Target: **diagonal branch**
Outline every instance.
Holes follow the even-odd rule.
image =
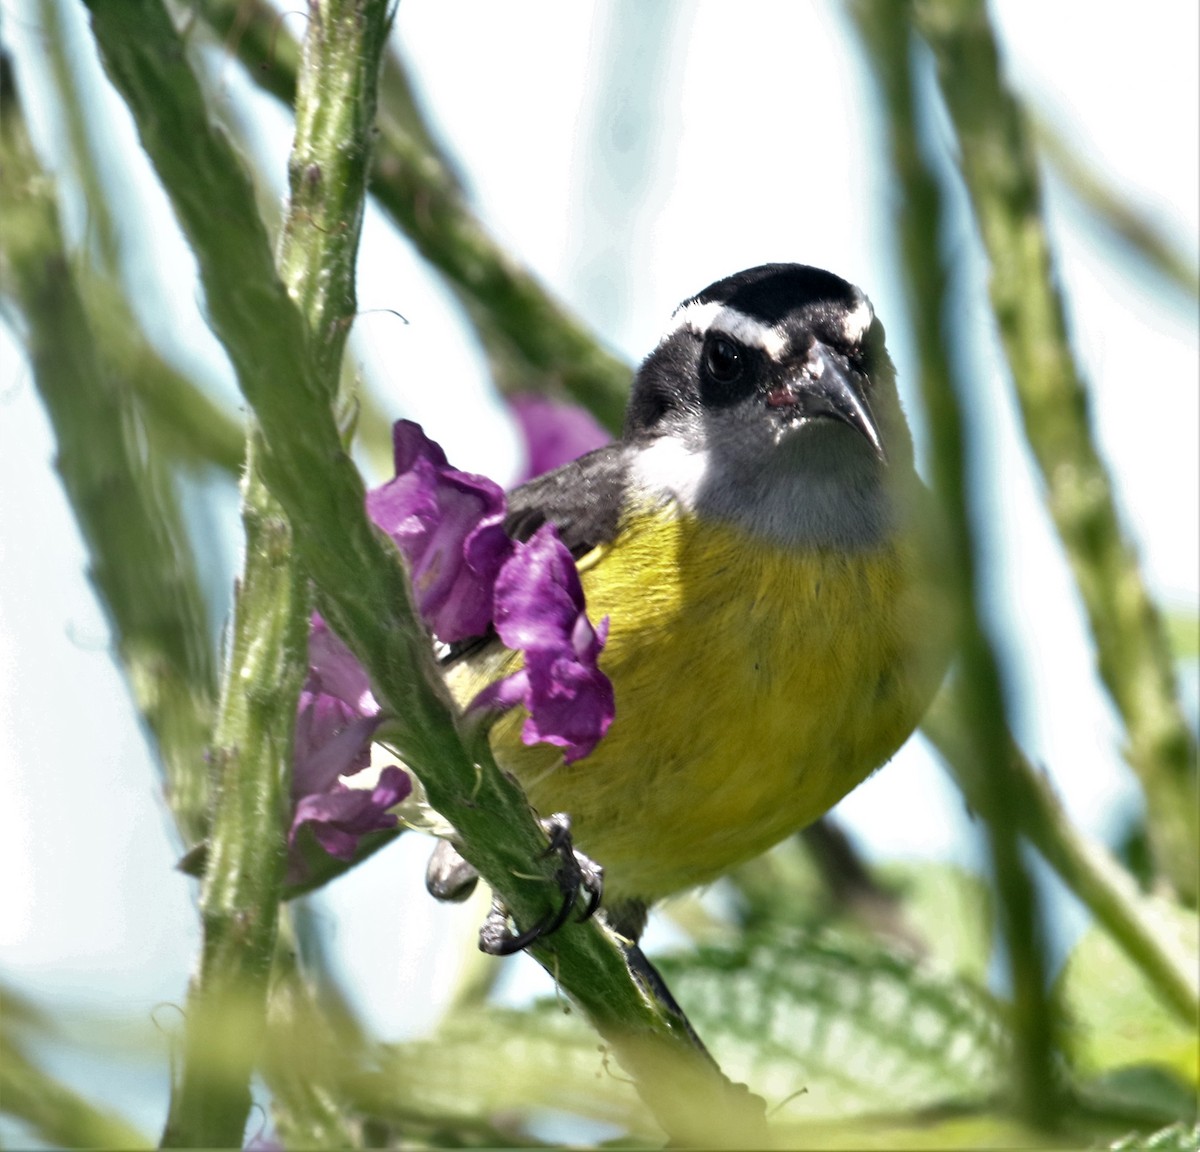
[[[20,315],[27,332],[34,380],[54,430],[57,447],[56,465],[89,554],[89,576],[111,625],[116,651],[138,710],[157,744],[167,798],[184,841],[191,843],[205,835],[209,787],[202,753],[210,735],[216,688],[206,608],[176,491],[155,440],[147,447],[141,411],[120,363],[113,364],[112,347],[96,328],[62,233],[52,184],[41,170],[29,140],[5,55],[0,57],[0,192],[5,206],[0,215],[0,264],[3,270],[3,303]]]
[[[316,585],[321,610],[368,670],[382,703],[394,714],[399,750],[421,776],[430,800],[460,831],[467,856],[523,924],[539,921],[556,895],[554,862],[544,856],[546,841],[517,786],[496,769],[483,738],[463,745],[424,630],[413,617],[405,574],[395,551],[365,517],[363,484],[343,446],[331,411],[331,395],[316,373],[303,319],[276,273],[263,227],[254,210],[251,187],[227,142],[210,124],[196,79],[187,66],[178,37],[161,5],[151,0],[88,0],[107,70],[133,113],[142,140],[197,256],[212,325],[223,342],[262,429],[261,473],[294,527],[295,554]],[[614,935],[595,922],[570,925],[535,951],[631,1069],[663,1125],[678,1142],[761,1143],[761,1108],[749,1094],[734,1088],[691,1046],[675,1018],[634,984]]]
[[[519,265],[489,234],[469,206],[452,163],[437,144],[434,132],[423,118],[400,59],[393,52],[385,58],[381,77],[382,97],[370,191],[425,259],[440,272],[465,308],[487,351],[498,383],[505,391],[559,388],[593,412],[611,432],[621,428],[630,375],[629,366],[601,346],[583,324],[554,299],[529,270]],[[298,51],[289,26],[265,0],[205,0],[197,6],[219,40],[245,64],[249,78],[290,106],[294,94]]]
[[[898,221],[911,318],[920,355],[920,387],[930,425],[934,487],[945,517],[947,562],[947,610],[957,626],[962,685],[958,698],[962,714],[963,754],[952,763],[961,786],[984,817],[1012,990],[1015,1051],[1014,1086],[1018,1107],[1030,1124],[1046,1130],[1057,1121],[1056,1083],[1053,1071],[1056,1019],[1048,997],[1037,893],[1020,848],[1019,821],[1007,782],[1005,699],[996,657],[981,624],[978,567],[980,540],[968,510],[969,472],[963,449],[962,381],[957,379],[942,330],[946,307],[946,274],[938,254],[943,208],[938,181],[923,158],[917,136],[917,98],[911,70],[913,54],[907,5],[879,5],[859,0],[852,8],[886,108],[893,171],[902,191]]]
[[[997,47],[982,0],[921,0],[914,6],[918,27],[936,55],[943,94],[961,144],[961,167],[991,264],[991,296],[1029,442],[1044,480],[1047,504],[1070,561],[1088,616],[1102,679],[1121,716],[1128,735],[1127,757],[1141,780],[1148,806],[1148,830],[1157,864],[1185,901],[1194,905],[1198,897],[1197,852],[1200,847],[1200,788],[1196,740],[1180,709],[1173,663],[1161,617],[1145,586],[1134,548],[1120,522],[1108,473],[1092,439],[1087,391],[1068,339],[1064,309],[1041,216],[1041,190],[1033,144],[1019,106],[1001,77]]]

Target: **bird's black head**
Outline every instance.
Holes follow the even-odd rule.
[[[694,429],[708,416],[726,423],[752,423],[778,437],[799,426],[833,422],[859,434],[859,442],[882,461],[888,454],[888,430],[873,409],[877,390],[894,389],[893,370],[885,349],[883,328],[861,290],[829,272],[799,264],[768,264],[717,281],[676,308],[669,329],[641,367],[634,384],[626,419],[625,439],[638,440]]]

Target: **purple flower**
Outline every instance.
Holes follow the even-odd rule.
[[[521,733],[526,743],[545,741],[564,748],[564,760],[571,762],[589,754],[607,729],[613,714],[613,688],[596,663],[608,629],[605,622],[597,632],[586,618],[581,584],[573,560],[551,524],[544,525],[527,544],[514,543],[503,531],[506,504],[502,491],[491,481],[450,468],[443,453],[414,422],[399,421],[393,429],[397,478],[368,496],[368,510],[376,522],[395,539],[409,565],[418,611],[440,640],[451,642],[487,633],[493,623],[502,642],[525,653],[525,668],[486,696],[492,707],[522,703],[530,714]]]
[[[374,789],[353,788],[336,781],[328,791],[304,796],[296,805],[290,842],[294,841],[302,824],[311,823],[314,837],[324,850],[332,856],[348,861],[354,858],[360,837],[370,832],[396,827],[397,817],[388,810],[410,794],[412,787],[410,777],[395,765],[384,768]]]
[[[369,741],[380,721],[379,708],[371,692],[367,676],[351,652],[329,628],[319,614],[313,614],[308,645],[309,673],[300,696],[295,734],[292,792],[295,799],[329,789],[339,777],[359,772],[369,764]]]
[[[518,543],[499,574],[495,589],[495,629],[506,646],[524,652],[524,669],[482,691],[471,707],[510,707],[521,703],[529,714],[521,731],[524,743],[546,742],[564,748],[563,761],[568,764],[588,756],[606,732],[615,714],[612,684],[599,668],[598,657],[608,634],[607,616],[595,630],[586,616],[583,592],[576,566],[552,525],[546,523],[524,544]]]
[[[591,753],[613,718],[613,690],[596,663],[607,634],[607,619],[595,630],[586,617],[581,583],[572,558],[552,525],[546,524],[526,543],[514,543],[502,529],[507,505],[502,490],[490,480],[450,468],[440,447],[426,438],[418,425],[402,420],[393,427],[397,477],[367,495],[367,512],[396,542],[408,564],[418,612],[438,638],[448,643],[487,633],[493,625],[502,642],[524,653],[524,669],[485,691],[474,704],[503,708],[521,704],[529,712],[521,733],[525,743],[548,742],[563,748],[568,764]],[[397,825],[389,809],[409,795],[413,782],[399,767],[385,768],[373,789],[348,787],[342,780],[369,766],[371,741],[382,717],[365,670],[319,615],[314,614],[309,637],[309,674],[300,697],[295,734],[290,880],[296,884],[305,879],[304,857],[295,839],[306,823],[318,844],[331,856],[352,861],[362,835]]]
[[[301,694],[296,724],[293,781],[293,798],[298,799],[309,794],[327,790],[342,776],[355,774],[368,766],[370,739],[379,721],[378,716],[358,716],[352,707],[336,697],[322,693],[314,693],[305,689]]]
[[[450,643],[486,633],[492,618],[492,589],[499,570],[513,544],[504,531],[505,501],[502,489],[491,480],[450,468],[440,447],[426,438],[418,424],[398,420],[393,433],[396,478],[367,495],[367,510],[374,521],[394,539],[408,563],[417,610],[438,639]]]
[[[294,764],[292,782],[293,818],[288,843],[293,846],[302,824],[310,823],[314,837],[327,852],[341,859],[352,859],[362,833],[396,826],[396,818],[386,810],[409,794],[411,782],[399,768],[386,768],[374,790],[349,788],[338,779],[361,771],[369,765],[371,739],[382,718],[364,670],[341,640],[330,630],[319,614],[313,614],[309,638],[309,673],[300,695],[294,740]],[[305,868],[302,854],[296,849],[289,860],[289,879],[296,883],[304,878]]]
[[[550,471],[608,442],[611,437],[588,411],[578,406],[534,394],[521,394],[511,398],[510,403],[525,441],[527,464],[517,483],[522,483],[545,472]]]

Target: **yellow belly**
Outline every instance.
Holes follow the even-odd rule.
[[[892,755],[915,728],[941,673],[941,660],[929,643],[935,631],[931,600],[915,577],[911,551],[898,545],[852,554],[782,552],[729,528],[695,527],[658,512],[627,524],[619,553],[603,546],[581,560],[580,569],[591,620],[611,616],[610,633],[599,663],[614,683],[617,715],[606,737],[589,757],[569,766],[548,746],[525,747],[519,739],[523,713],[506,715],[493,729],[492,742],[498,762],[519,779],[538,813],[569,812],[576,845],[605,867],[606,899],[636,898],[649,901],[713,878],[816,819]]]

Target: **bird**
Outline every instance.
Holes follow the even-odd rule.
[[[756,266],[716,281],[681,303],[635,374],[621,438],[512,491],[504,527],[518,541],[551,522],[576,561],[590,618],[610,621],[599,665],[613,683],[616,718],[593,752],[571,763],[552,745],[522,742],[520,709],[499,717],[489,733],[496,762],[519,782],[538,815],[567,814],[573,847],[603,870],[602,915],[621,936],[637,941],[650,908],[665,897],[709,882],[815,821],[894,755],[917,726],[945,672],[950,646],[935,577],[932,496],[919,477],[882,325],[863,291],[831,272],[794,262]],[[444,671],[452,693],[462,702],[514,668],[514,654],[486,636],[451,651]],[[470,871],[448,842],[432,859],[426,883],[442,898],[462,897]]]

